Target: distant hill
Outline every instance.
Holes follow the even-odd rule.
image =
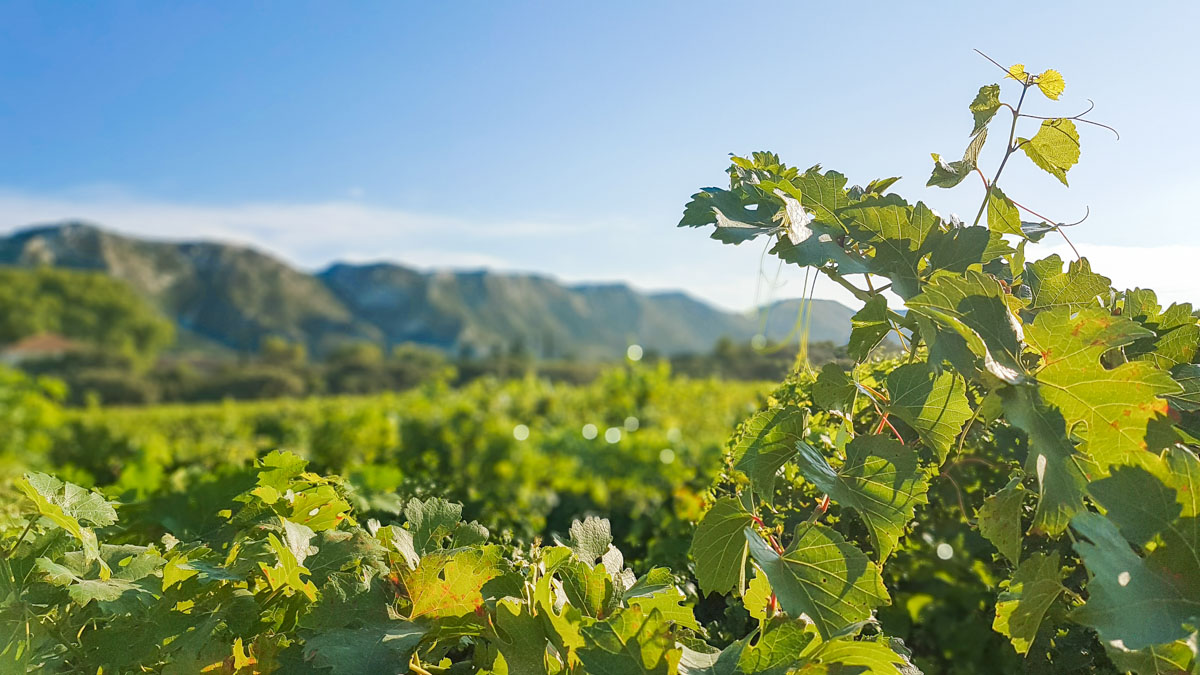
[[[771,341],[785,338],[793,331],[801,303],[797,300],[780,301],[751,316],[725,312],[681,292],[642,293],[622,283],[566,285],[546,276],[485,271],[422,271],[394,264],[334,264],[314,276],[253,248],[210,242],[166,242],[127,237],[81,222],[30,228],[0,239],[0,265],[53,266],[102,271],[127,283],[177,323],[180,344],[188,347],[219,346],[242,352],[256,351],[262,339],[272,334],[303,343],[318,354],[348,340],[367,340],[387,346],[411,341],[456,353],[488,354],[494,350],[522,349],[541,357],[618,358],[630,342],[666,354],[707,351],[723,336],[742,342],[763,331]],[[809,340],[843,343],[849,338],[851,310],[837,302],[815,300]]]

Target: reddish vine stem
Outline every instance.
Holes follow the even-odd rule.
[[[1078,250],[1073,243],[1062,230],[1062,223],[1054,225],[1052,229],[1060,235],[1072,250],[1075,255],[1077,260],[1082,257]],[[1053,220],[1029,208],[1009,197],[1008,199],[1017,207],[1034,216],[1040,218],[1047,223],[1053,223]],[[990,184],[980,169],[976,167],[975,171],[983,182],[986,194],[983,206],[982,204],[980,210],[981,215],[990,194]],[[978,215],[975,222],[978,223],[979,217]],[[1013,114],[1017,114],[1015,110]]]

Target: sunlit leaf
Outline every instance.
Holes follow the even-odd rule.
[[[1080,153],[1080,141],[1075,124],[1069,119],[1061,118],[1044,121],[1039,130],[1032,139],[1018,138],[1018,144],[1033,163],[1060,180],[1063,184],[1067,185],[1066,172],[1079,161]]]
[[[767,576],[783,610],[793,617],[805,615],[812,620],[823,639],[829,639],[836,633],[870,616],[872,609],[891,602],[883,585],[879,570],[862,551],[845,541],[841,535],[826,526],[814,523],[797,525],[791,544],[780,555],[752,529],[746,528],[745,535],[753,558]]]

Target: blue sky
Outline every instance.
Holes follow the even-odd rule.
[[[1094,118],[1120,128],[1120,141],[1101,129],[1083,129],[1083,156],[1068,190],[1017,156],[1002,183],[1011,197],[1059,221],[1093,213],[1072,238],[1116,283],[1151,285],[1173,300],[1200,295],[1186,270],[1200,252],[1200,233],[1188,202],[1200,181],[1194,120],[1200,97],[1192,83],[1200,56],[1193,30],[1200,21],[1200,3],[1051,3],[740,3],[727,2],[191,3],[0,2],[0,231],[69,217],[93,220],[120,231],[166,238],[217,238],[252,243],[310,269],[338,259],[389,259],[422,266],[479,266],[542,272],[568,280],[623,280],[645,289],[680,288],[732,308],[799,294],[802,273],[761,268],[761,246],[728,247],[673,225],[694,188],[721,183],[728,153],[772,148],[792,164],[836,168],[858,183],[889,174],[906,177],[895,189],[945,212],[973,214],[983,189],[974,183],[950,192],[924,188],[931,153],[960,154],[971,124],[966,106],[980,85],[997,81],[1000,72],[970,50],[977,47],[1003,62],[1061,70],[1068,84],[1062,102],[1036,101],[1041,114],[1074,114],[1095,100]],[[831,284],[817,288],[817,296],[842,298]]]

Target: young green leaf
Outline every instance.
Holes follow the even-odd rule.
[[[1022,484],[1022,477],[1018,474],[1003,489],[985,499],[977,514],[980,534],[990,541],[1002,555],[1014,564],[1019,562],[1022,542],[1022,521],[1023,503],[1026,492]]]
[[[928,364],[913,363],[895,369],[887,376],[887,387],[890,398],[888,411],[901,419],[918,432],[922,441],[935,452],[939,464],[944,461],[963,425],[972,415],[965,393],[965,382],[962,376],[950,372],[934,373]]]
[[[1027,654],[1036,637],[1048,609],[1064,591],[1062,583],[1064,576],[1058,553],[1044,554],[1039,552],[1033,554],[1021,563],[1008,585],[1007,590],[1000,594],[992,629],[1010,638],[1014,648],[1020,654]]]
[[[491,636],[511,673],[528,673],[532,675],[547,675],[546,655],[547,639],[543,632],[542,622],[525,605],[510,598],[503,598],[496,603],[495,618]]]
[[[738,587],[745,576],[746,539],[743,531],[753,522],[752,517],[735,498],[727,497],[717,501],[697,526],[693,539],[690,552],[695,562],[697,580],[703,593],[728,593]]]
[[[1024,237],[1019,211],[1014,204],[1003,192],[998,186],[992,186],[988,193],[987,208],[987,221],[989,230],[1002,234],[1011,234]]]
[[[751,555],[766,575],[782,609],[794,618],[804,615],[811,619],[823,639],[827,640],[844,629],[868,618],[873,608],[891,603],[878,568],[864,553],[849,543],[836,531],[818,523],[798,525],[791,543],[781,556],[751,529],[746,527],[745,534]]]
[[[1067,185],[1066,172],[1079,161],[1080,153],[1080,140],[1074,122],[1069,119],[1061,118],[1044,121],[1039,130],[1032,139],[1018,138],[1018,145],[1035,165],[1059,179],[1063,184]]]
[[[835,471],[818,451],[806,444],[801,444],[797,460],[802,474],[841,506],[854,509],[866,525],[880,560],[885,560],[895,549],[913,515],[915,506],[925,502],[928,485],[925,473],[918,465],[914,454],[897,441],[878,435],[858,436],[846,446],[846,461]]]
[[[1065,89],[1065,82],[1063,76],[1057,71],[1052,69],[1048,69],[1036,77],[1036,84],[1043,94],[1048,98],[1052,100],[1058,100]]]
[[[569,529],[570,541],[568,545],[578,560],[592,566],[609,551],[613,541],[610,524],[608,520],[589,515],[584,521],[574,520]]]
[[[731,454],[735,461],[735,467],[749,477],[753,489],[762,501],[771,504],[774,498],[776,475],[779,469],[795,455],[797,443],[804,438],[807,412],[793,406],[759,412],[744,425],[740,440],[734,447]]]
[[[1001,106],[999,84],[990,84],[980,88],[975,98],[968,108],[974,117],[974,125],[970,136],[974,136],[985,130]]]
[[[852,318],[851,322],[852,328],[847,349],[848,355],[857,362],[865,361],[873,350],[878,346],[890,331],[891,327],[886,299],[880,295],[872,297]]]
[[[619,611],[611,619],[584,627],[583,633],[588,640],[587,646],[579,650],[579,657],[587,673],[594,675],[672,675],[676,673],[681,654],[668,621],[657,611],[646,612],[640,608],[633,607]]]
[[[807,622],[791,618],[779,617],[764,625],[760,636],[757,642],[744,648],[738,661],[737,672],[747,675],[785,675],[793,670],[804,654],[819,639]]]
[[[1032,262],[1025,265],[1025,281],[1032,293],[1029,310],[1040,310],[1064,307],[1074,309],[1080,309],[1096,305],[1099,298],[1106,296],[1110,291],[1111,282],[1108,278],[1093,272],[1087,259],[1083,258],[1071,262],[1064,273],[1062,259],[1057,254]]]

